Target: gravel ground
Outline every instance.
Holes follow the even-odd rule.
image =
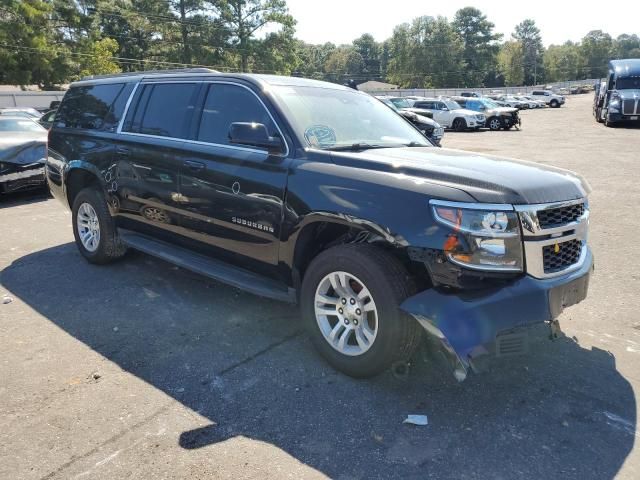
[[[71,217],[58,202],[43,196],[21,195],[0,200],[0,300],[0,353],[0,479],[135,478],[435,478],[439,479],[640,478],[636,395],[640,387],[639,244],[633,243],[640,226],[635,212],[640,201],[638,175],[639,129],[607,129],[592,120],[589,95],[570,98],[562,109],[523,112],[523,131],[502,132],[446,133],[444,146],[520,158],[566,167],[584,175],[592,186],[591,242],[597,261],[589,299],[565,312],[560,320],[567,337],[552,342],[543,338],[532,346],[533,354],[499,363],[459,385],[425,347],[419,352],[407,378],[396,378],[390,373],[362,382],[337,374],[316,355],[301,328],[295,308],[242,293],[141,254],[131,254],[123,261],[105,268],[88,265],[72,244]],[[421,427],[402,424],[407,414],[427,414],[430,424]]]

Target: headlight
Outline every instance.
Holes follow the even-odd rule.
[[[522,244],[518,219],[516,212],[509,205],[469,204],[463,204],[433,200],[430,203],[436,221],[452,229],[443,247],[448,258],[452,262],[471,269],[490,271],[503,271],[518,272],[523,270],[523,261]]]
[[[481,115],[476,115],[477,120],[482,121],[486,120],[485,119],[484,115],[480,114]]]

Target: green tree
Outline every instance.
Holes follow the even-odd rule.
[[[252,40],[256,32],[270,24],[291,28],[295,27],[295,21],[289,13],[285,0],[208,0],[212,7],[218,14],[224,26],[228,31],[234,41],[234,45],[237,49],[240,60],[241,71],[245,72],[249,70],[249,59],[255,52]]]
[[[613,55],[613,42],[610,35],[600,30],[592,30],[582,40],[581,45],[581,49],[583,60],[583,76],[587,78],[597,78],[606,77],[608,70],[608,63]]]
[[[380,74],[380,47],[371,34],[364,34],[352,42],[355,50],[363,59],[363,67],[362,72],[364,76],[361,80],[363,81],[371,79],[379,78]]]
[[[543,58],[544,50],[540,33],[534,21],[530,19],[526,19],[515,27],[515,32],[511,35],[515,40],[519,41],[522,47],[523,55],[523,61],[524,83],[528,85],[536,84],[543,78],[544,68]]]
[[[118,49],[118,44],[113,38],[105,38],[91,43],[88,49],[81,58],[80,63],[80,77],[92,75],[119,73],[121,70],[120,66],[112,60]]]
[[[614,52],[616,57],[621,59],[626,58],[640,58],[640,37],[635,34],[630,35],[628,34],[621,34],[616,39],[614,43]]]
[[[524,71],[523,66],[524,52],[522,44],[518,41],[507,41],[502,46],[498,55],[498,63],[499,69],[504,78],[505,84],[509,86],[520,86],[524,81]]]
[[[464,69],[463,52],[463,42],[459,35],[444,17],[424,17],[415,18],[411,24],[403,24],[395,28],[393,35],[389,41],[389,54],[390,58],[387,68],[387,78],[393,83],[406,87],[432,87],[455,86],[464,84],[462,74]]]
[[[470,87],[483,86],[495,71],[497,66],[497,54],[500,48],[498,41],[502,38],[502,34],[497,34],[493,31],[495,26],[480,10],[474,7],[466,7],[457,11],[452,24],[462,40],[463,44],[463,55],[466,66],[464,70],[464,79],[465,85]]]
[[[352,46],[342,46],[333,50],[326,58],[324,66],[325,78],[330,81],[336,83],[342,83],[351,78],[356,79],[360,78],[365,65],[363,58]]]
[[[69,52],[60,35],[50,24],[52,12],[52,6],[49,2],[38,0],[4,0],[0,8],[0,79],[2,83],[22,85],[36,84],[44,88],[51,88],[55,85],[62,83],[68,78],[73,66],[69,61]]]
[[[569,41],[562,45],[552,45],[547,48],[544,57],[544,62],[545,78],[547,82],[556,82],[561,81],[574,80],[583,78],[582,69],[582,58],[579,44]]]
[[[197,32],[198,27],[204,22],[195,15],[203,10],[203,0],[169,0],[169,5],[172,11],[176,12],[177,20],[179,26],[181,43],[181,61],[186,64],[193,64],[193,54],[192,35]]]

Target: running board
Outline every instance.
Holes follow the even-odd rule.
[[[296,297],[295,290],[287,287],[284,283],[278,282],[269,278],[226,263],[150,237],[119,228],[119,237],[125,245],[183,268],[256,295],[284,302],[295,303]]]

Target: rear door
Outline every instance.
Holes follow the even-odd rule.
[[[183,204],[179,188],[179,174],[186,158],[184,141],[190,130],[195,104],[201,85],[195,82],[139,83],[129,108],[115,147],[114,177],[117,186],[116,191],[119,202],[118,219],[119,226],[156,236],[160,236],[169,241],[180,241],[179,210]]]
[[[276,266],[278,261],[278,245],[288,169],[288,148],[283,140],[284,151],[273,155],[264,149],[230,144],[229,129],[233,122],[251,122],[265,124],[270,135],[283,138],[283,134],[262,99],[250,87],[240,83],[221,81],[205,83],[201,97],[202,107],[189,144],[190,153],[183,163],[181,175],[182,213],[181,224],[200,249],[213,256],[221,257],[250,269],[262,272]]]

